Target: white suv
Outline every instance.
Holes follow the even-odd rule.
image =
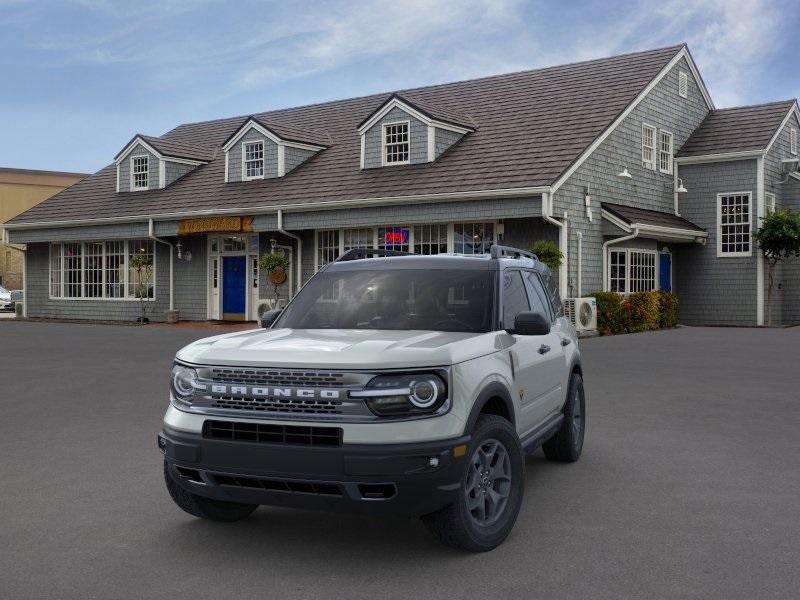
[[[260,504],[370,513],[418,515],[441,542],[473,551],[486,551],[500,544],[512,529],[522,502],[526,454],[542,446],[547,459],[569,463],[579,458],[584,441],[585,401],[578,342],[574,328],[565,316],[550,270],[527,252],[494,245],[489,255],[413,255],[383,250],[357,249],[348,252],[313,276],[284,310],[267,313],[261,324],[268,329],[233,333],[196,341],[177,352],[171,380],[170,402],[157,443],[165,456],[164,473],[169,492],[180,508],[197,517],[226,521],[244,519]]]

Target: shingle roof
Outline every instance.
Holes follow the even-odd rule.
[[[477,130],[465,136],[458,145],[432,163],[361,170],[358,124],[388,98],[387,93],[269,112],[253,115],[273,127],[299,128],[325,133],[331,140],[330,146],[284,177],[228,184],[224,183],[224,155],[218,151],[215,158],[166,188],[121,195],[115,193],[116,170],[113,164],[15,218],[13,223],[167,214],[190,211],[296,205],[318,202],[551,185],[627,107],[684,46],[676,46],[615,57],[396,92],[412,101],[470,117]],[[248,117],[238,117],[181,125],[159,139],[187,147],[218,148]]]
[[[795,99],[772,103],[714,110],[709,113],[701,124],[692,134],[678,153],[679,157],[697,156],[735,152],[764,150],[780,126],[787,113],[796,104]]]
[[[241,125],[234,130],[228,138],[221,143],[222,147],[241,130],[241,128],[251,121],[253,121],[272,132],[284,141],[296,142],[324,147],[328,147],[333,143],[328,133],[309,130],[286,123],[276,123],[254,116],[249,116],[242,121]]]
[[[180,140],[173,140],[140,134],[136,134],[114,158],[118,159],[135,140],[140,139],[144,141],[165,157],[180,158],[205,162],[212,160],[215,155],[215,149],[204,144],[189,144],[185,143]]]
[[[611,213],[629,225],[638,224],[666,227],[675,229],[694,230],[700,232],[707,231],[686,219],[673,214],[621,205],[611,203],[603,202],[601,207]]]
[[[419,98],[419,94],[412,95],[410,94],[402,95],[395,93],[390,95],[376,107],[374,111],[368,115],[358,124],[358,128],[371,119],[374,114],[381,110],[387,103],[396,98],[430,118],[434,120],[474,129],[476,124],[468,117],[456,111],[446,109],[440,106],[430,104],[424,100]]]

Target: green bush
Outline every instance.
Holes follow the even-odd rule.
[[[563,253],[561,252],[557,243],[550,240],[539,240],[534,243],[530,250],[536,255],[540,261],[546,265],[553,271],[557,271],[561,265],[563,260]]]
[[[598,332],[602,335],[609,335],[653,330],[661,328],[677,326],[677,298],[675,294],[657,291],[632,293],[626,296],[618,293],[601,291],[590,294],[597,300],[598,320]]]

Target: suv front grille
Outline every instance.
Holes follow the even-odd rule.
[[[301,426],[206,420],[203,426],[203,437],[210,439],[277,444],[316,446],[333,446],[340,447],[342,443],[342,429],[334,427]]]
[[[280,479],[272,479],[214,474],[212,476],[219,485],[245,488],[262,489],[271,492],[283,492],[295,494],[307,494],[343,497],[343,491],[339,484],[331,482],[308,482]]]
[[[317,387],[321,386],[330,387],[340,387],[345,374],[322,371],[293,371],[274,369],[220,368],[212,368],[211,373],[211,380],[215,382],[236,383],[264,386],[284,386]]]
[[[211,394],[213,408],[276,413],[311,414],[341,414],[342,401],[318,399],[294,399],[259,397],[220,396]]]

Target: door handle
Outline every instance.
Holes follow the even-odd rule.
[[[546,354],[547,353],[551,350],[550,346],[543,344],[538,348],[538,353],[542,354]]]
[[[570,344],[571,343],[571,339],[565,337],[561,339],[561,346],[566,346]]]

